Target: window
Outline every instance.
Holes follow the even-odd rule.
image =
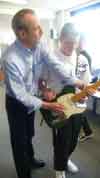
[[[91,55],[92,59],[92,66],[96,68],[100,68],[100,19],[99,21],[100,17],[100,3],[96,3],[95,5],[92,5],[81,9],[76,11],[71,12],[72,19],[74,20],[77,25],[78,23],[78,26],[81,32],[84,33],[84,34],[86,38],[86,48],[90,55]]]

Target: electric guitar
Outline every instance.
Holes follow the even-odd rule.
[[[100,85],[100,81],[96,81],[98,82],[92,84],[88,86],[80,92],[75,94],[74,92],[75,90],[71,89],[74,87],[67,88],[67,86],[64,90],[64,91],[63,95],[62,95],[58,97],[57,98],[57,102],[63,105],[64,105],[65,108],[64,113],[65,117],[63,118],[64,119],[60,118],[59,114],[54,112],[50,111],[47,110],[46,112],[42,110],[42,112],[44,119],[49,126],[53,128],[53,127],[60,128],[66,123],[67,119],[70,119],[72,115],[79,114],[85,111],[86,109],[86,105],[85,107],[81,105],[80,104],[80,100],[84,97],[88,96],[88,89],[92,89],[96,90]]]

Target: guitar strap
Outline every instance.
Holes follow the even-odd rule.
[[[61,92],[57,95],[56,99],[61,96],[68,93],[75,93],[75,88],[76,87],[69,85],[66,86],[65,85]]]

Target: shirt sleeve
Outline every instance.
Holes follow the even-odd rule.
[[[75,85],[75,82],[79,79],[75,76],[71,75],[71,73],[69,73],[69,70],[66,70],[66,66],[61,62],[58,60],[54,53],[49,54],[51,53],[45,53],[43,54],[44,60],[49,69],[50,66],[57,74],[60,80],[61,82],[62,80],[62,84],[67,85]]]
[[[15,98],[25,105],[28,109],[29,113],[33,110],[35,110],[39,109],[42,105],[42,100],[41,100],[37,97],[31,94],[26,90],[24,80],[23,82],[23,78],[21,74],[21,73],[18,68],[15,64],[9,62],[5,62],[4,64],[5,74],[6,78],[5,76],[5,81],[8,88],[10,88],[11,93],[13,94]]]

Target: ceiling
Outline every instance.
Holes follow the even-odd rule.
[[[55,12],[59,10],[66,9],[71,9],[79,7],[85,5],[87,3],[92,3],[99,2],[97,1],[99,0],[0,0],[0,14],[7,14],[12,15],[14,14],[19,10],[23,8],[31,8],[35,9],[38,14],[39,14],[40,18],[45,18],[50,17],[48,18],[53,18]],[[99,1],[100,2],[100,0]]]

